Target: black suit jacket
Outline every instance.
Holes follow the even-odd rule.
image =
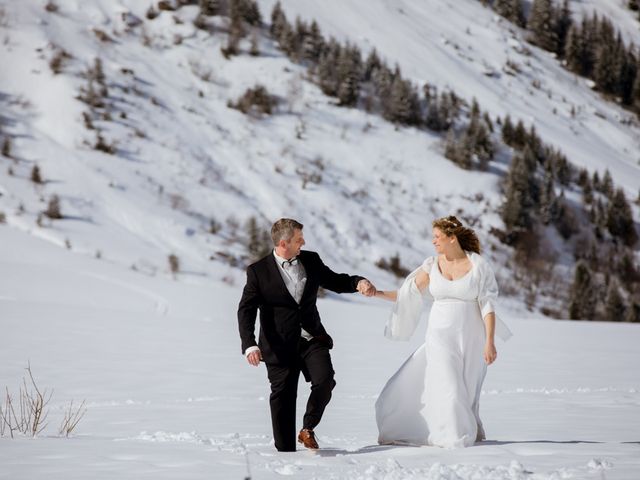
[[[295,358],[302,328],[315,337],[330,339],[322,323],[316,305],[317,295],[319,286],[338,293],[352,293],[357,291],[357,284],[363,277],[335,273],[324,264],[316,252],[301,251],[298,257],[306,272],[307,279],[300,304],[296,302],[287,289],[272,252],[247,268],[247,280],[238,309],[238,320],[242,352],[248,348],[256,345],[255,326],[257,311],[260,310],[260,331],[258,345],[265,363],[288,364]]]

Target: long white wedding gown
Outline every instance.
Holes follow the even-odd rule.
[[[479,398],[486,370],[483,354],[486,336],[483,319],[486,314],[494,311],[494,304],[497,297],[497,284],[491,267],[479,254],[467,253],[472,265],[471,270],[461,278],[451,281],[441,274],[435,257],[428,257],[421,266],[430,276],[428,292],[434,299],[429,316],[425,343],[412,354],[386,384],[375,404],[380,444],[430,445],[448,448],[467,447],[484,438],[484,431],[479,414]],[[414,279],[419,269],[409,275],[398,292],[398,298],[385,332],[386,336],[393,339],[408,339],[415,331],[423,304],[423,296],[416,287]],[[504,341],[512,334],[498,318],[495,331]]]

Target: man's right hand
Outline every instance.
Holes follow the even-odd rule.
[[[246,355],[246,356],[248,363],[254,366],[258,366],[259,365],[262,358],[261,353],[259,350],[255,350]]]

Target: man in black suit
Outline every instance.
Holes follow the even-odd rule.
[[[279,451],[296,451],[296,401],[298,380],[301,372],[312,386],[298,441],[308,448],[318,449],[314,432],[331,397],[331,393],[336,384],[329,351],[333,346],[333,341],[323,326],[316,305],[319,286],[338,293],[353,293],[357,291],[367,296],[375,295],[375,288],[366,278],[336,273],[326,267],[316,252],[300,250],[304,244],[303,225],[293,219],[280,219],[272,227],[271,234],[274,245],[274,251],[247,268],[247,280],[238,309],[238,321],[243,353],[251,365],[258,366],[261,360],[265,362],[271,388],[270,405],[275,446]],[[260,310],[260,327],[259,342],[254,337],[257,310]]]

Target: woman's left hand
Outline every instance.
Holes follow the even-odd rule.
[[[495,346],[493,342],[487,342],[485,346],[484,353],[484,357],[485,361],[488,365],[492,364],[495,360],[497,356],[497,352]]]

